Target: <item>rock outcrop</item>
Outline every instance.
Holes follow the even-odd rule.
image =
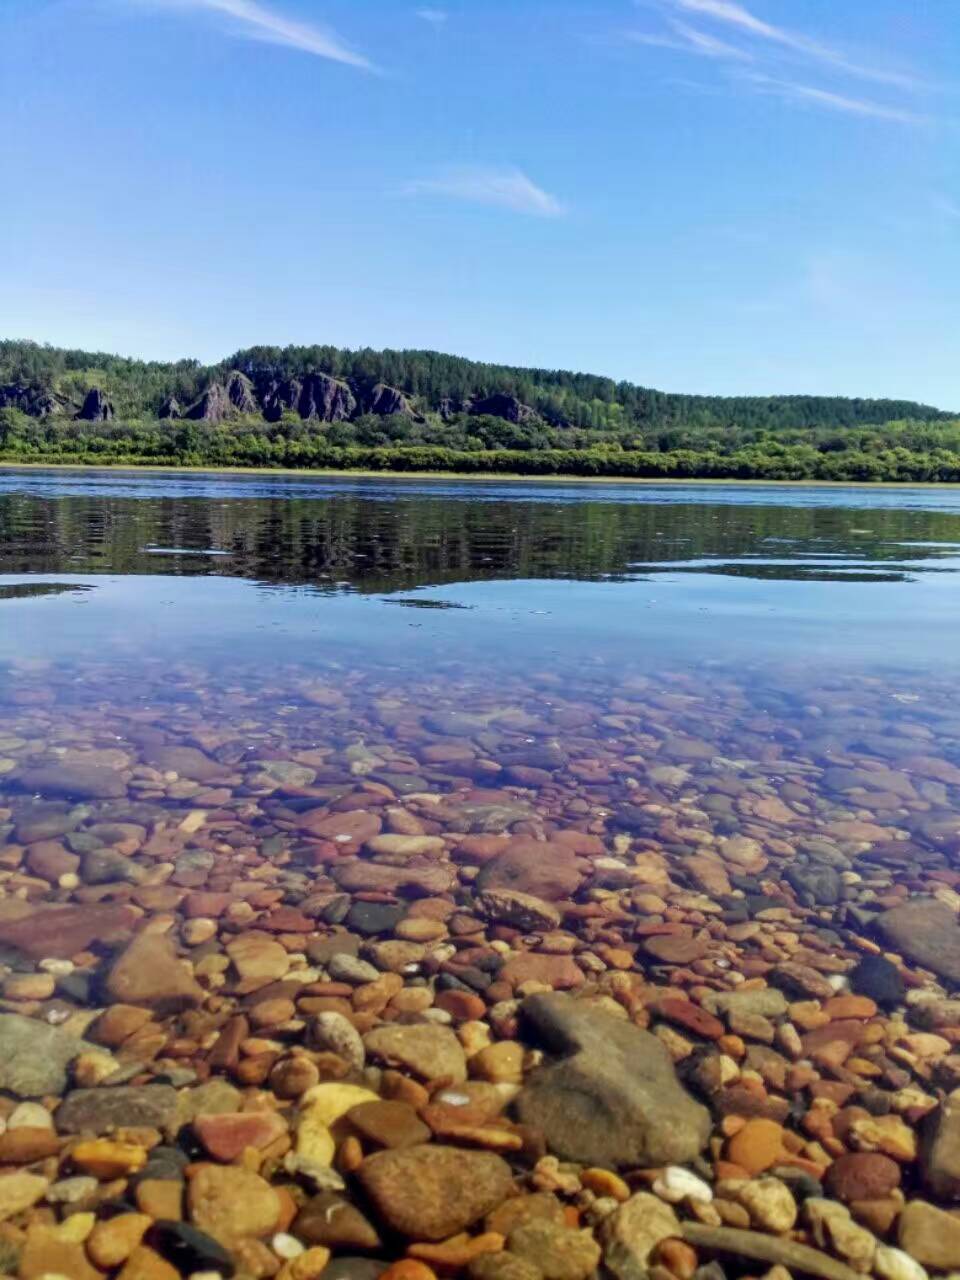
[[[34,417],[44,417],[64,411],[67,406],[65,399],[39,384],[27,384],[18,382],[0,386],[0,409],[12,408]]]
[[[197,401],[187,409],[183,415],[187,420],[214,422],[221,422],[234,412],[234,408],[226,389],[222,384],[214,382],[203,392]]]
[[[157,416],[162,420],[179,420],[182,416],[182,409],[178,401],[175,396],[169,395],[164,400],[161,405]]]
[[[609,1168],[648,1167],[689,1161],[699,1154],[710,1135],[710,1114],[681,1087],[668,1052],[655,1036],[611,1014],[569,996],[555,993],[529,996],[520,1008],[523,1027],[531,1039],[558,1058],[534,1074],[515,1102],[519,1120],[542,1131],[550,1151],[566,1160]]]
[[[382,383],[376,383],[366,398],[364,412],[380,416],[390,416],[399,415],[411,417],[416,416],[408,400],[400,390]]]
[[[504,393],[493,393],[495,394],[469,402],[468,412],[472,415],[488,415],[498,417],[514,423],[523,423],[538,419],[538,415],[534,409],[520,401],[517,397]]]
[[[112,420],[115,416],[115,410],[113,405],[99,388],[91,388],[86,394],[81,408],[76,416],[78,420],[98,423]]]
[[[325,422],[335,422],[348,420],[355,415],[358,405],[356,397],[348,384],[323,373],[314,373],[306,376],[303,381],[297,407],[300,417],[306,420],[315,418]]]
[[[230,374],[225,387],[227,397],[232,406],[239,412],[245,414],[255,414],[259,412],[259,407],[251,380],[240,372],[235,371]]]

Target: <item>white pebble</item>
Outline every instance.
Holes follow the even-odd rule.
[[[39,1103],[31,1102],[23,1102],[18,1105],[8,1117],[6,1122],[8,1130],[25,1127],[49,1129],[53,1127],[53,1122],[50,1112]]]
[[[928,1280],[926,1270],[913,1258],[904,1251],[895,1247],[879,1244],[874,1255],[873,1271],[884,1280]]]
[[[47,958],[40,961],[38,967],[42,971],[59,976],[65,976],[70,974],[74,971],[75,967],[74,963],[68,959]]]
[[[834,991],[839,992],[849,989],[849,982],[845,974],[834,974],[829,976],[827,980]]]
[[[271,1246],[277,1256],[286,1260],[291,1260],[300,1256],[305,1250],[303,1245],[293,1236],[285,1232],[279,1232],[272,1237]]]
[[[665,1169],[653,1184],[653,1192],[669,1203],[679,1203],[686,1199],[702,1203],[710,1203],[713,1198],[713,1191],[705,1181],[685,1168],[678,1166],[670,1166]]]

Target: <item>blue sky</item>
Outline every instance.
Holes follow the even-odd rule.
[[[256,341],[434,348],[480,359],[589,370],[671,390],[729,394],[795,392],[913,397],[960,411],[957,304],[960,281],[960,24],[953,0],[409,0],[0,0],[0,334],[159,358],[193,355],[209,361]]]

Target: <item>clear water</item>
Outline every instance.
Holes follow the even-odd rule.
[[[126,797],[95,801],[95,811],[120,820],[134,802],[178,811],[204,791],[138,779],[147,741],[194,745],[232,764],[326,752],[316,786],[402,775],[441,795],[482,785],[517,797],[538,816],[584,825],[640,797],[656,801],[672,785],[694,809],[714,792],[718,771],[760,792],[786,780],[793,822],[813,834],[852,814],[901,832],[954,805],[956,787],[912,772],[918,756],[960,765],[960,713],[954,701],[960,654],[960,490],[709,485],[536,484],[12,470],[0,473],[0,809],[85,798],[24,788],[22,770],[81,751],[113,749],[131,787]],[[915,800],[891,793],[886,783],[837,792],[828,768],[837,762],[915,777]],[[720,805],[720,831],[762,821]],[[435,728],[439,711],[471,716],[458,733]],[[429,746],[460,743],[460,762],[438,761]],[[244,787],[216,802],[246,813]],[[685,776],[665,784],[655,769],[676,762]],[[376,763],[356,767],[358,743]],[[690,757],[685,739],[707,744]]]

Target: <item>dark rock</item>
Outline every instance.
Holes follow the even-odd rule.
[[[114,406],[99,388],[91,388],[86,395],[81,408],[77,415],[78,420],[100,423],[112,420],[115,416]]]
[[[857,994],[872,998],[880,1007],[889,1008],[902,1004],[905,996],[905,988],[901,974],[897,966],[882,956],[868,955],[862,958],[848,976],[852,990]]]
[[[0,386],[0,408],[13,408],[32,417],[45,417],[64,412],[68,406],[64,397],[56,395],[50,389],[38,384],[27,384],[18,382]]]
[[[205,1273],[212,1272],[224,1277],[232,1277],[235,1273],[235,1266],[230,1252],[204,1232],[185,1222],[160,1219],[151,1224],[143,1240],[146,1244],[175,1267],[184,1276],[200,1272]]]
[[[214,422],[220,422],[229,417],[235,411],[226,389],[222,384],[214,382],[210,384],[197,400],[184,411],[183,417],[188,420]]]
[[[537,419],[538,415],[534,409],[522,403],[517,397],[504,393],[496,393],[470,402],[469,411],[471,415],[488,415],[498,417],[514,423],[526,423]]]
[[[699,1154],[710,1135],[710,1114],[681,1087],[668,1052],[655,1036],[623,1020],[564,995],[555,993],[528,997],[521,1007],[522,1020],[534,1040],[561,1059],[536,1071],[515,1101],[519,1120],[541,1130],[551,1151],[564,1159],[611,1169],[687,1162]]]
[[[229,376],[225,388],[227,397],[233,407],[239,412],[245,414],[255,414],[259,412],[259,407],[254,392],[253,383],[243,374],[234,370]]]
[[[358,901],[351,906],[345,918],[345,923],[350,930],[367,937],[391,932],[407,912],[407,908],[398,904]]]
[[[301,418],[306,419],[316,418],[327,423],[349,420],[357,411],[357,400],[348,384],[323,373],[310,373],[303,380],[296,408]]]
[[[164,400],[161,405],[157,416],[162,420],[179,420],[182,416],[182,409],[178,401],[173,395],[169,395]]]
[[[400,390],[382,383],[377,383],[371,390],[366,400],[365,411],[380,416],[402,415],[411,417],[415,416],[409,402]]]
[[[820,866],[789,866],[785,873],[785,879],[795,890],[801,903],[813,905],[835,905],[840,901],[843,885],[839,872],[831,866]]]

